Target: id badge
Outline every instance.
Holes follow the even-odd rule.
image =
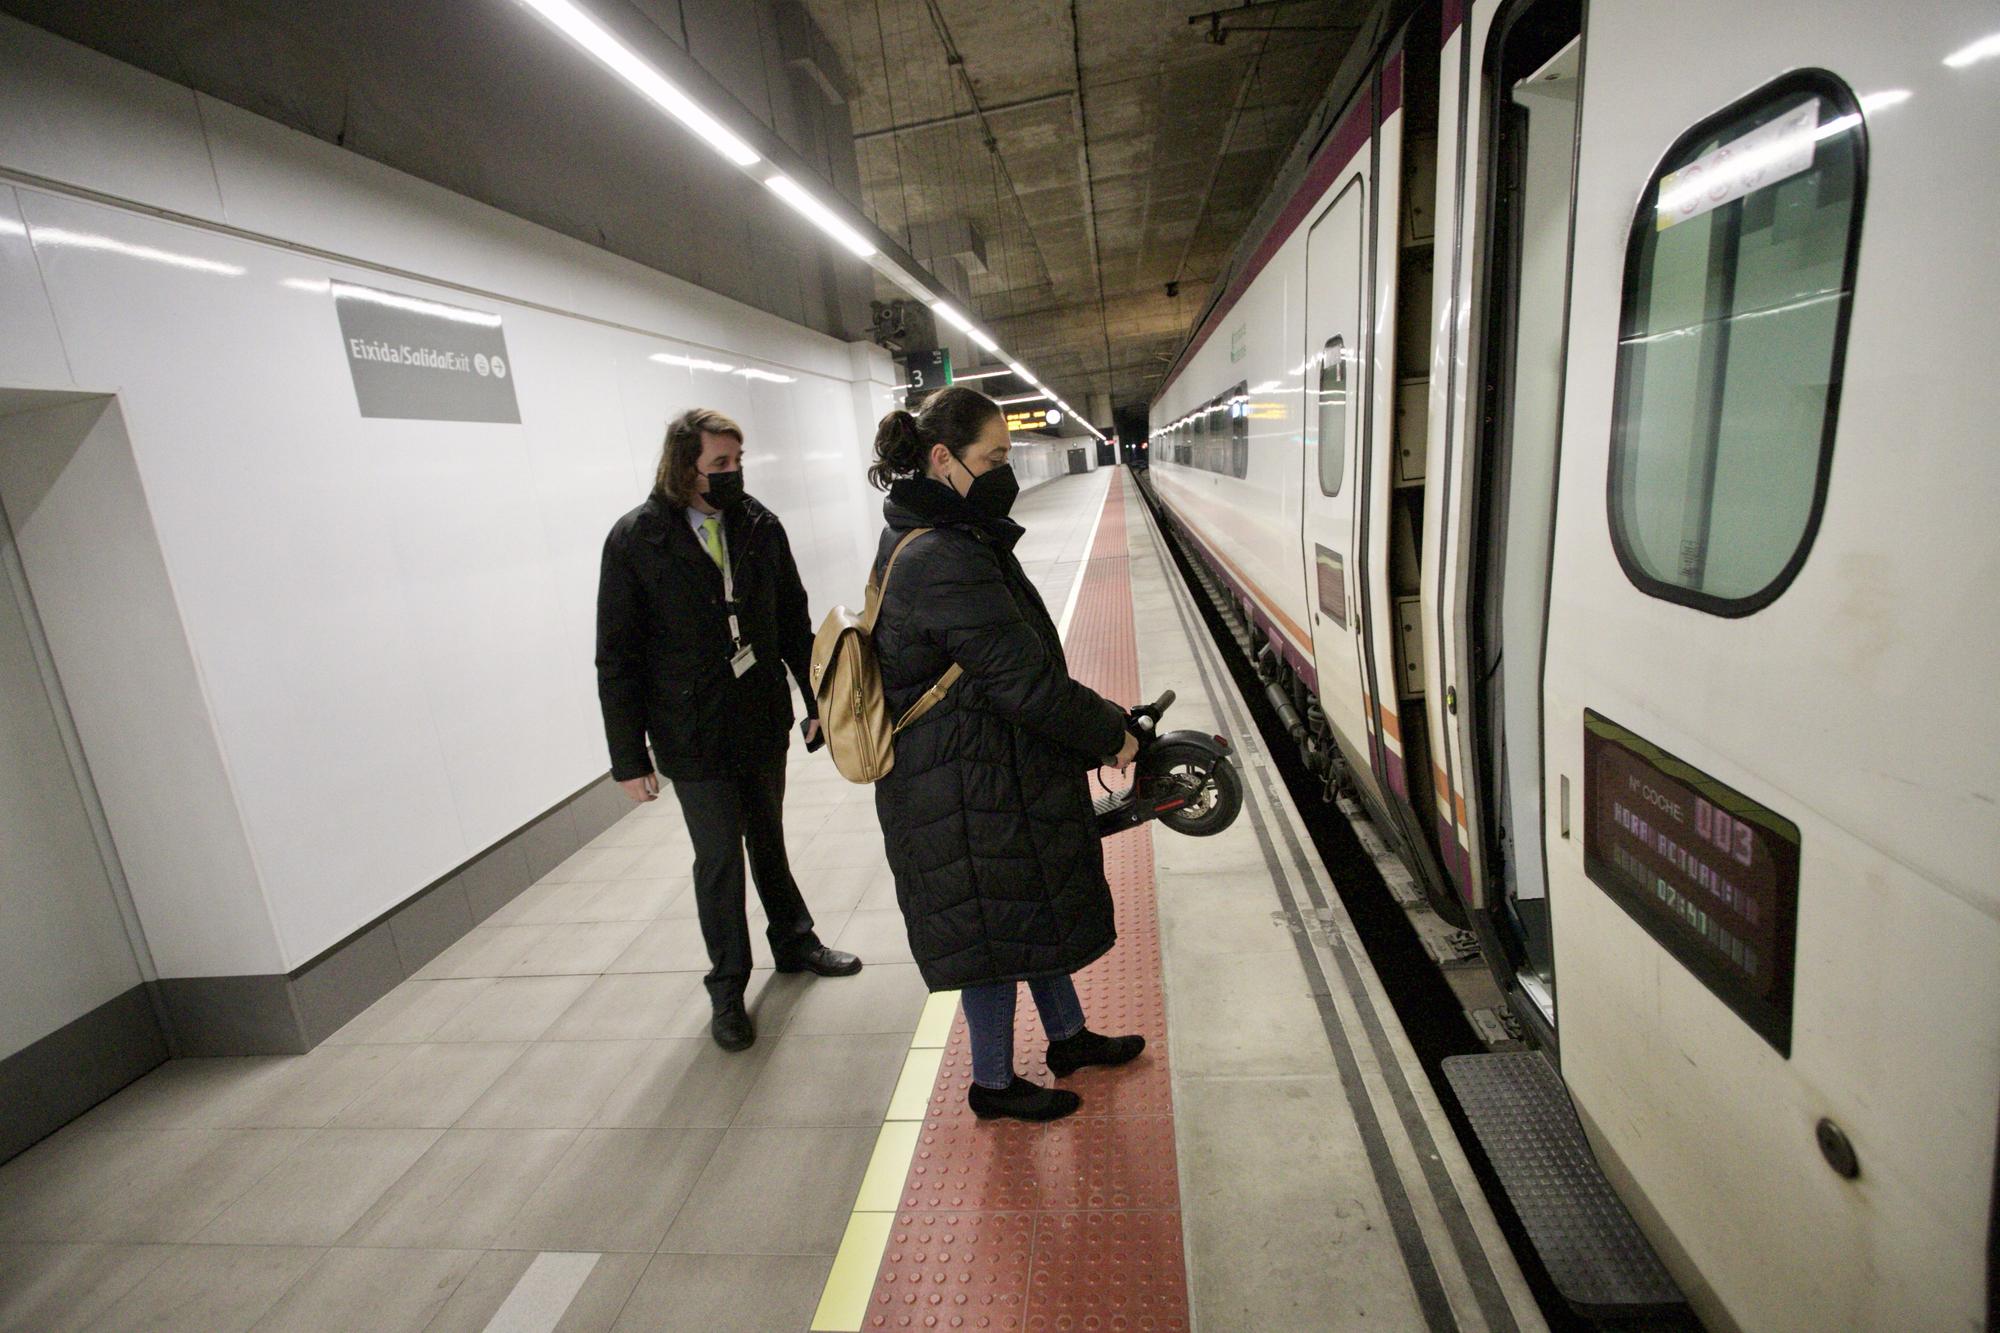
[[[740,678],[757,664],[753,645],[744,644],[731,655],[730,663],[735,676]]]

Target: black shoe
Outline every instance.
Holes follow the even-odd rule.
[[[1081,1096],[1068,1090],[1046,1088],[1016,1075],[1008,1089],[995,1090],[976,1083],[969,1088],[968,1104],[979,1119],[1010,1118],[1033,1122],[1053,1121],[1074,1113],[1081,1105]]]
[[[715,1011],[711,1024],[711,1033],[717,1044],[727,1051],[741,1051],[751,1046],[755,1040],[754,1026],[741,1000],[725,1003]]]
[[[1092,1032],[1086,1028],[1070,1038],[1049,1043],[1046,1062],[1057,1077],[1066,1077],[1080,1068],[1091,1065],[1114,1066],[1125,1064],[1136,1058],[1145,1048],[1145,1038],[1139,1035],[1110,1037]]]
[[[862,962],[857,956],[822,945],[817,945],[792,960],[776,963],[776,971],[784,973],[810,971],[822,977],[841,977],[854,975],[862,969]]]

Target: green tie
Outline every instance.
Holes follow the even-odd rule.
[[[720,523],[717,517],[712,516],[704,519],[701,525],[703,545],[715,563],[719,570],[723,568],[724,560],[720,536]]]

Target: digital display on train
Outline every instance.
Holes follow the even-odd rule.
[[[1585,859],[1587,875],[1739,1016],[1783,1054],[1789,1056],[1800,842],[1798,826],[1594,712],[1585,711]]]

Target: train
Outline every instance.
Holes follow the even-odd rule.
[[[1152,402],[1139,460],[1166,523],[1261,637],[1259,662],[1311,765],[1355,795],[1441,910],[1474,931],[1524,1033],[1557,1073],[1598,1165],[1704,1324],[1729,1329],[1980,1329],[1993,1320],[2000,1114],[2000,657],[2000,388],[1988,325],[2000,303],[1991,182],[2000,178],[2000,12],[1967,0],[1885,9],[1854,0],[1748,7],[1726,0],[1434,0],[1390,5],[1362,37]]]

